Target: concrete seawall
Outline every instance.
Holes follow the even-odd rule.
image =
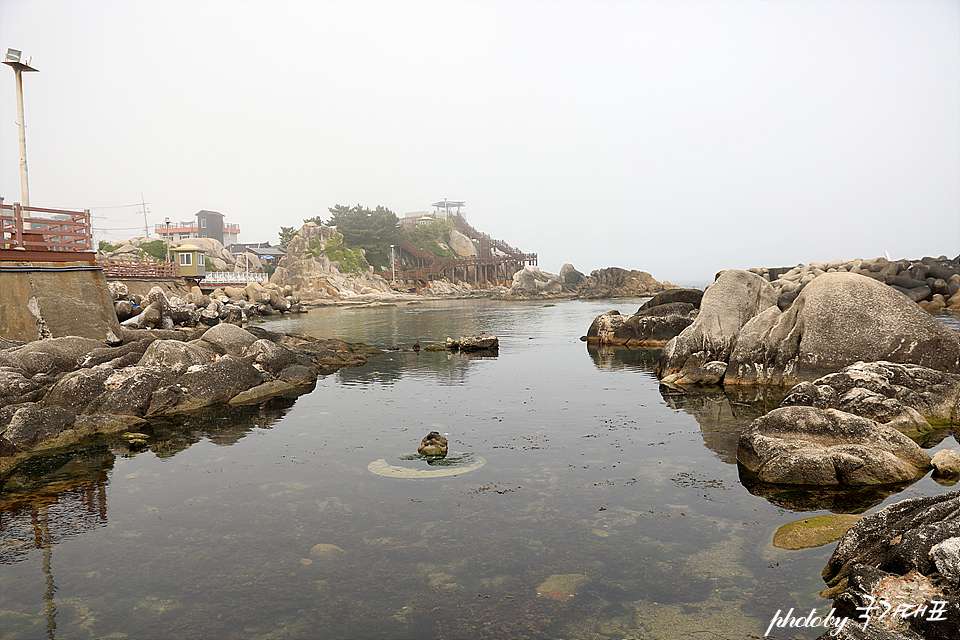
[[[0,267],[0,338],[23,341],[30,341],[51,337],[80,336],[113,343],[120,342],[120,326],[113,307],[113,299],[101,268],[89,262],[1,262]]]

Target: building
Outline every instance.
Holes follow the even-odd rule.
[[[171,242],[191,238],[210,238],[215,239],[225,246],[236,243],[239,237],[240,229],[238,224],[223,222],[224,215],[218,212],[206,210],[201,210],[196,215],[197,221],[188,221],[170,222],[169,231]],[[162,239],[167,240],[167,224],[155,224],[155,231]]]
[[[276,266],[279,260],[286,255],[286,251],[280,247],[276,246],[272,246],[267,242],[261,243],[235,243],[228,246],[227,249],[233,256],[238,257],[246,253],[251,253],[257,256],[262,264],[268,264]]]

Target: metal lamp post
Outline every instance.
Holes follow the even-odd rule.
[[[23,207],[29,207],[29,191],[26,152],[25,129],[22,84],[22,71],[28,71],[37,72],[38,70],[30,66],[30,60],[29,56],[24,63],[20,61],[22,52],[8,47],[4,63],[14,69],[16,77],[17,111],[19,130],[20,163],[21,185],[21,198]]]
[[[395,284],[395,263],[394,250],[394,246],[395,245],[391,244],[391,256],[392,278],[392,283]]]
[[[170,221],[169,217],[165,217],[164,221],[166,226],[166,260],[169,264],[170,260]]]

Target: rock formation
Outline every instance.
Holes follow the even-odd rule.
[[[812,380],[858,361],[884,361],[919,365],[947,372],[960,373],[960,334],[946,327],[897,291],[863,275],[837,272],[823,274],[811,280],[786,311],[780,311],[774,287],[758,275],[744,271],[730,270],[721,273],[704,294],[699,314],[693,324],[665,346],[657,368],[658,377],[667,382],[677,382],[691,358],[697,368],[708,362],[727,363],[723,378],[724,384],[755,385],[792,385],[804,380]]]
[[[42,442],[74,430],[77,437],[106,428],[118,428],[134,419],[178,414],[217,404],[254,402],[313,385],[318,375],[343,367],[365,364],[367,355],[379,352],[338,340],[321,340],[306,336],[277,333],[254,327],[244,329],[225,322],[195,331],[169,330],[123,330],[123,345],[111,348],[98,341],[75,337],[41,340],[25,344],[5,341],[0,346],[0,458],[28,451]]]
[[[675,289],[659,293],[641,306],[635,314],[628,316],[614,310],[596,317],[589,329],[585,338],[589,346],[610,345],[619,345],[637,348],[652,348],[661,347],[693,323],[697,316],[703,292],[693,289]]]
[[[331,240],[341,237],[336,229],[308,221],[286,247],[287,254],[280,261],[279,265],[271,277],[269,282],[282,286],[291,286],[303,302],[311,302],[334,299],[372,299],[393,292],[388,282],[366,270],[355,273],[342,273],[339,265],[321,252]]]
[[[249,283],[245,288],[235,287],[217,288],[207,296],[196,285],[182,297],[175,295],[168,296],[162,287],[154,286],[145,297],[135,294],[123,282],[110,282],[109,286],[114,298],[114,307],[118,318],[124,326],[135,328],[158,328],[171,329],[175,326],[193,327],[200,325],[212,326],[222,322],[241,325],[253,317],[289,312],[306,312],[290,286],[282,287],[272,283]]]
[[[930,469],[930,456],[909,438],[894,429],[865,418],[831,409],[824,410],[813,407],[794,406],[779,408],[753,421],[740,437],[737,455],[738,461],[761,482],[803,485],[842,485],[853,486],[907,482]]]
[[[447,455],[448,449],[448,441],[444,436],[435,431],[431,431],[428,435],[423,438],[418,448],[418,453],[427,456],[437,456],[442,457]]]
[[[869,418],[908,434],[916,434],[932,430],[932,424],[960,423],[960,375],[947,373],[911,364],[898,364],[882,361],[869,363],[859,362],[810,382],[802,382],[791,389],[781,402],[781,406],[811,406],[823,409],[835,409]]]
[[[509,298],[561,297],[576,297],[588,299],[615,297],[632,297],[653,295],[665,290],[680,288],[667,282],[659,282],[646,272],[613,267],[593,271],[590,276],[585,276],[569,264],[564,264],[559,275],[548,273],[533,265],[528,265],[514,274],[512,287],[500,297]]]
[[[850,618],[851,623],[842,638],[874,638],[878,640],[954,640],[960,625],[960,491],[952,491],[941,495],[907,499],[889,506],[858,521],[844,535],[823,571],[823,578],[830,588],[821,595],[833,598],[837,616]],[[862,613],[874,605],[867,634],[858,634],[864,623]],[[879,614],[886,609],[881,600],[891,605],[885,616]],[[920,606],[924,606],[922,614],[916,615]],[[833,637],[823,634],[818,640]]]

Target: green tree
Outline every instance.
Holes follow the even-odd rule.
[[[280,246],[281,248],[286,249],[289,243],[297,234],[297,230],[292,227],[287,227],[281,226],[279,234]]]
[[[358,205],[351,207],[340,205],[329,208],[331,216],[326,225],[335,226],[343,238],[343,244],[348,247],[363,249],[369,254],[382,256],[389,252],[389,245],[397,243],[399,236],[399,218],[387,208],[378,206],[373,210]]]
[[[120,244],[114,244],[104,240],[100,240],[98,244],[98,252],[104,254],[113,252],[121,246]]]
[[[138,247],[141,253],[152,257],[160,261],[166,261],[167,244],[162,240],[154,240],[147,242],[141,243]]]
[[[454,227],[450,221],[440,219],[425,225],[420,225],[402,232],[402,238],[421,249],[428,251],[441,258],[451,258],[455,257],[451,249],[445,248],[440,244],[448,241],[450,232]]]

